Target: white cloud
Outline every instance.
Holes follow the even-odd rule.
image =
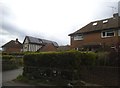
[[[4,19],[5,19],[13,25],[17,26],[19,28],[20,26],[20,29],[17,30],[23,32],[27,35],[35,36],[36,37],[40,37],[52,40],[59,42],[59,44],[69,44],[69,39],[68,34],[73,32],[84,26],[90,22],[97,19],[100,19],[112,16],[111,8],[107,7],[110,5],[111,6],[116,6],[116,4],[119,0],[78,0],[2,0],[2,3],[9,9],[12,14],[12,20],[11,17],[4,17]],[[7,20],[8,18],[9,18],[9,20]],[[2,36],[7,36],[5,35],[4,35]],[[12,36],[11,38],[13,38]]]

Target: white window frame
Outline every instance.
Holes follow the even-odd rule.
[[[102,38],[113,37],[115,36],[115,31],[103,31],[102,30],[101,35]],[[114,33],[114,35],[112,36],[108,36],[108,33]],[[105,33],[104,37],[103,34],[103,33]]]
[[[79,34],[74,36],[74,40],[83,40],[83,34]]]

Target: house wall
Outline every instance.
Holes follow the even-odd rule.
[[[35,52],[36,51],[40,48],[42,47],[42,45],[34,44],[30,44],[27,38],[26,37],[24,44],[23,45],[23,49],[24,53],[26,51],[31,51]]]
[[[42,47],[41,45],[32,44],[28,44],[28,51],[34,51],[32,52],[36,51]]]
[[[19,48],[14,47],[16,48],[12,47],[7,47],[2,49],[4,50],[2,51],[10,53],[17,52],[21,52],[22,50],[22,49],[18,47]]]
[[[102,45],[102,46],[107,45],[109,46],[110,44],[110,46],[115,45],[116,45],[116,42],[117,44],[119,40],[120,42],[118,35],[118,30],[115,31],[115,36],[113,37],[102,38],[101,36],[101,32],[96,32],[83,35],[84,39],[82,40],[74,40],[72,36],[71,39],[71,46],[72,48],[76,48],[80,47],[84,45],[95,43]]]
[[[43,52],[56,51],[57,51],[57,48],[52,44],[47,44],[41,48],[40,51]]]

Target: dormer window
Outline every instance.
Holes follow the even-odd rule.
[[[83,34],[79,34],[74,36],[74,40],[83,40]]]
[[[97,22],[93,23],[93,26],[96,26],[97,24]]]
[[[108,20],[104,20],[103,23],[103,24],[108,22]]]

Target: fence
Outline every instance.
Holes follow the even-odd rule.
[[[118,86],[119,85],[120,87],[120,67],[114,67],[102,66],[92,67],[88,66],[90,67],[84,66],[82,66],[81,69],[80,73],[81,71],[81,79],[89,83],[91,83],[107,86]]]

